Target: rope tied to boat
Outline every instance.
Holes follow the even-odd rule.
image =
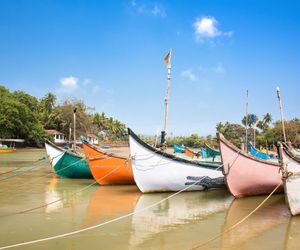
[[[108,221],[104,222],[88,227],[74,231],[63,234],[52,236],[45,238],[30,241],[18,243],[16,244],[0,247],[0,250],[18,247],[35,244],[41,242],[57,239],[66,237],[98,228],[99,228],[106,225],[129,217],[133,215],[141,213],[162,203],[171,198],[176,196],[181,193],[196,185],[200,181],[205,178],[207,177],[205,176],[197,182],[186,187],[164,198],[159,201],[149,205],[136,211],[131,212],[112,219]]]
[[[0,173],[0,175],[11,173],[19,170],[20,169],[27,167],[27,163],[25,166],[22,166],[12,170],[5,172]],[[40,158],[37,160],[32,163],[34,164],[39,163],[39,162],[44,160],[47,159],[47,156]],[[30,164],[32,165],[31,162]]]
[[[190,250],[194,250],[202,247],[215,240],[219,238],[225,234],[231,231],[235,228],[241,224],[246,220],[259,209],[262,205],[266,203],[266,202],[276,191],[282,184],[281,181],[266,198],[253,210],[251,212],[236,223],[227,229],[222,232],[218,234],[214,237],[211,238],[205,242],[201,244],[194,247],[190,248]]]
[[[120,167],[115,168],[105,175],[98,179],[95,179],[94,182],[93,182],[87,186],[83,188],[71,193],[70,196],[71,198],[68,200],[72,200],[73,196],[74,196],[84,191],[94,185],[98,182],[102,180],[116,171],[122,167],[124,166],[122,165],[118,166]],[[64,198],[60,198],[60,199],[55,200],[36,207],[24,210],[11,214],[9,214],[1,216],[0,217],[5,217],[10,215],[21,214],[32,211],[36,210],[40,208],[46,207],[53,204],[58,202],[64,200]]]

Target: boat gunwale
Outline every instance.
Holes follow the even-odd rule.
[[[97,148],[93,145],[86,141],[82,141],[83,144],[89,147],[97,152],[101,153],[110,157],[118,158],[123,160],[127,160],[130,158],[123,157],[113,153],[108,153],[101,150]],[[101,159],[99,158],[91,158],[87,157],[87,160],[90,161],[95,161]]]
[[[143,141],[129,128],[128,129],[128,135],[132,137],[137,143],[156,154],[160,155],[166,158],[179,162],[185,163],[191,165],[195,167],[201,167],[209,169],[218,171],[222,171],[221,164],[217,163],[204,162],[200,162],[192,160],[187,160],[183,158],[180,158],[175,155],[170,154],[168,153],[157,150],[149,145]]]
[[[210,146],[206,143],[205,142],[205,146],[211,150],[216,152],[219,153],[220,153],[220,150],[215,149]]]
[[[51,146],[55,148],[63,153],[71,155],[75,157],[77,157],[83,159],[85,158],[77,154],[64,149],[56,145],[47,139],[45,139],[45,143],[46,143]]]
[[[258,162],[261,163],[269,165],[276,167],[281,167],[281,164],[276,162],[270,162],[266,160],[263,160],[247,154],[240,149],[236,147],[233,143],[229,142],[224,136],[224,135],[218,132],[217,135],[218,140],[220,149],[221,147],[220,143],[223,143],[231,149],[237,153],[238,153],[246,158],[250,159],[248,160],[253,160]],[[221,159],[223,165],[223,158],[221,153]]]

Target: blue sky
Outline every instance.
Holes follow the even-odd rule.
[[[172,47],[172,76],[169,106],[169,135],[189,135],[194,132],[203,135],[214,134],[216,122],[240,122],[245,112],[245,102],[246,90],[249,89],[249,112],[255,113],[261,118],[267,112],[271,113],[275,120],[279,119],[279,111],[276,95],[276,86],[280,87],[286,120],[300,116],[299,102],[300,84],[300,54],[299,50],[300,38],[300,3],[296,1],[275,1],[261,0],[227,1],[223,0],[157,1],[121,0],[107,1],[19,0],[0,0],[0,83],[11,90],[23,90],[37,97],[42,97],[48,92],[56,93],[60,101],[66,98],[77,98],[83,100],[88,105],[121,121],[138,133],[151,134],[163,128],[167,70],[163,58]]]

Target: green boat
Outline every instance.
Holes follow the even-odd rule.
[[[220,151],[215,149],[211,147],[206,144],[205,143],[207,157],[211,157],[213,158],[217,156],[220,156]]]
[[[46,139],[45,144],[47,154],[53,166],[53,168],[58,176],[62,178],[93,178],[93,177],[90,170],[86,160],[82,157],[74,153],[69,150],[65,150],[57,146],[51,142],[47,140]]]

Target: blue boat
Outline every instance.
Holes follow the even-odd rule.
[[[202,157],[202,159],[208,158],[205,148],[201,147],[199,151],[201,153]]]
[[[262,152],[257,149],[250,143],[249,144],[249,150],[252,156],[256,157],[257,158],[265,160],[269,160],[270,158],[271,157],[267,154]]]
[[[176,144],[173,145],[174,149],[174,153],[184,153],[185,151],[185,147],[184,146],[180,146]]]

